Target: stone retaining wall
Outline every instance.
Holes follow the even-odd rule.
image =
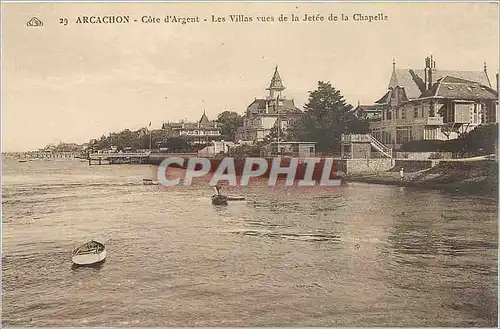
[[[351,159],[335,160],[334,163],[335,169],[343,172],[343,173],[351,175],[351,174],[366,173],[373,173],[384,172],[390,170],[394,165],[394,159],[383,158],[385,159]]]
[[[453,154],[450,152],[395,152],[395,157],[399,159],[418,160],[444,159],[451,159]]]

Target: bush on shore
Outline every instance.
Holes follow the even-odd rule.
[[[401,146],[400,150],[404,152],[450,152],[456,155],[461,156],[467,155],[470,156],[491,154],[496,152],[495,148],[498,143],[498,124],[484,124],[456,139],[444,141],[438,140],[417,140],[406,143]]]

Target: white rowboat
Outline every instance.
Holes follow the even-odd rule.
[[[72,260],[74,264],[81,265],[89,265],[99,263],[105,260],[106,254],[105,246],[101,243],[92,240],[89,242],[75,249],[73,252]]]
[[[159,185],[159,182],[157,180],[149,179],[143,179],[143,185]]]

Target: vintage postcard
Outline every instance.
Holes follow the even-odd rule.
[[[499,2],[315,2],[6,2],[1,3],[2,44],[1,91],[2,133],[2,327],[498,327],[498,138]]]

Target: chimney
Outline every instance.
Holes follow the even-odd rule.
[[[433,58],[432,54],[430,57],[426,57],[425,62],[424,77],[424,81],[426,90],[430,89],[432,87],[433,83],[433,76],[432,78],[433,73],[433,69],[435,69],[435,63],[433,59]]]
[[[427,90],[431,88],[433,84],[432,74],[434,63],[432,54],[430,58],[429,75],[429,82]]]
[[[429,65],[429,57],[426,57],[425,60],[424,77],[425,90],[426,88],[427,90],[428,82],[428,69],[427,69]]]

